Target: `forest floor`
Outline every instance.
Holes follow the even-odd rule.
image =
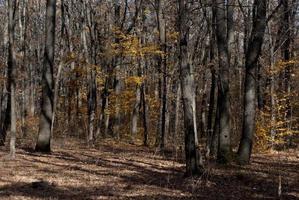
[[[36,153],[27,148],[18,149],[16,160],[5,159],[8,151],[0,147],[0,199],[76,199],[80,200],[87,199],[223,199],[278,199],[279,176],[281,179],[281,188],[282,194],[280,199],[299,199],[299,162],[298,151],[293,150],[288,152],[276,152],[253,155],[252,162],[250,166],[241,166],[233,164],[229,166],[220,166],[210,162],[206,167],[206,173],[201,177],[184,179],[184,164],[181,160],[175,159],[172,153],[164,154],[158,153],[152,149],[124,144],[115,144],[111,142],[106,142],[94,148],[87,148],[75,142],[64,144],[53,142],[53,153],[47,155]]]

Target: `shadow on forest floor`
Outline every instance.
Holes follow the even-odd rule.
[[[253,156],[252,164],[248,166],[231,165],[227,166],[217,166],[213,163],[209,164],[203,177],[188,179],[183,179],[184,165],[167,156],[162,156],[147,148],[128,145],[102,144],[99,148],[88,149],[72,144],[68,144],[63,148],[54,145],[52,154],[43,155],[26,148],[17,152],[17,159],[13,161],[0,159],[0,199],[277,199],[279,176],[282,177],[282,199],[299,199],[299,184],[298,159],[295,152],[275,154],[261,154]],[[3,150],[0,154],[1,158],[7,153]]]

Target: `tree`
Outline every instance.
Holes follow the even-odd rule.
[[[3,93],[5,94],[1,99],[1,104],[4,105],[2,109],[1,110],[1,115],[0,134],[0,146],[4,146],[5,144],[7,133],[8,128],[9,130],[11,119],[11,96],[9,92],[10,90],[11,80],[8,78],[5,85],[4,84]],[[9,37],[4,37],[4,44],[5,48],[7,46],[6,43],[9,43]],[[9,21],[8,19],[6,26],[9,27]],[[7,32],[9,36],[9,31],[7,31]],[[3,73],[6,74],[6,71]],[[7,3],[10,1],[6,1]],[[9,12],[8,15],[9,17]],[[7,5],[8,7],[8,4]]]
[[[16,131],[16,63],[15,42],[15,25],[16,5],[16,1],[14,0],[9,0],[8,3],[8,11],[9,15],[8,32],[9,36],[8,49],[8,75],[10,102],[10,133],[11,137],[10,142],[10,155],[13,159],[15,157],[15,153]]]
[[[55,43],[55,37],[56,15],[56,0],[47,0],[46,7],[46,16],[45,33],[46,31],[45,44],[44,57],[42,75],[42,90],[41,109],[39,125],[39,130],[37,143],[35,149],[36,151],[45,152],[51,152],[51,145],[50,147],[51,140],[51,128],[53,111],[54,95],[53,91],[54,87],[53,73],[54,65]]]
[[[267,23],[266,15],[267,11],[267,0],[255,0],[253,6],[253,12],[252,16],[253,22],[251,34],[246,52],[245,61],[245,71],[246,69],[245,78],[244,99],[243,124],[242,135],[238,151],[239,161],[242,164],[247,164],[249,163],[252,150],[253,140],[255,131],[256,103],[256,70],[263,43],[264,35]]]
[[[167,52],[166,35],[166,21],[163,9],[164,9],[164,0],[156,0],[155,2],[156,6],[157,24],[159,32],[159,41],[161,50],[163,53],[159,56],[158,61],[158,70],[161,74],[160,81],[161,104],[160,113],[159,132],[158,136],[159,146],[160,149],[163,149],[165,145],[166,121],[167,103],[167,60],[166,56]]]
[[[196,120],[195,115],[196,110],[195,97],[195,87],[193,71],[193,67],[190,62],[189,58],[188,45],[189,36],[188,17],[188,4],[186,0],[179,0],[179,17],[178,21],[179,27],[179,57],[180,77],[182,93],[183,100],[184,118],[185,149],[186,163],[186,176],[200,175],[202,169],[201,156],[199,150],[199,146],[195,138],[197,134],[196,129],[194,124]]]
[[[230,102],[229,98],[230,90],[229,86],[230,70],[229,45],[230,28],[228,19],[229,18],[225,16],[231,14],[224,11],[229,10],[232,12],[231,9],[226,9],[231,2],[230,1],[216,0],[214,3],[214,9],[216,20],[216,33],[218,52],[219,70],[218,85],[218,89],[219,115],[220,113],[219,120],[215,123],[219,123],[219,140],[217,158],[218,162],[225,163],[230,162],[231,158],[231,141],[230,110]]]

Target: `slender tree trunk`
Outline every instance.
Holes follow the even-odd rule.
[[[180,116],[181,100],[182,96],[181,91],[181,85],[179,82],[177,85],[176,99],[175,110],[175,122],[174,126],[175,128],[173,137],[175,141],[176,142],[177,142],[176,139],[179,133]]]
[[[10,84],[11,84],[9,79],[7,79],[7,83],[5,84],[3,93],[5,93],[3,100],[3,103],[5,106],[3,114],[5,116],[2,116],[0,135],[0,146],[4,146],[5,144],[7,133],[8,130],[10,126],[11,120],[11,115],[10,117],[11,109],[11,95],[9,94],[10,88]]]
[[[2,118],[1,116],[0,139],[0,146],[4,146],[5,144],[7,133],[8,130],[10,126],[11,118],[11,96],[9,92],[11,87],[11,82],[9,78],[8,78],[4,86],[3,93],[4,93],[3,104],[5,108],[4,109]],[[4,34],[4,47],[9,46],[9,20],[7,20],[5,26],[7,31]],[[7,9],[9,7],[8,4],[9,1],[6,1],[6,5]],[[4,75],[8,74],[8,70],[4,72],[6,74]],[[8,15],[9,17],[9,12]]]
[[[274,146],[274,139],[276,135],[276,95],[276,77],[275,73],[273,73],[275,69],[274,70],[275,66],[275,47],[272,36],[271,31],[272,30],[269,30],[270,34],[269,33],[270,41],[270,69],[271,73],[270,80],[270,91],[271,109],[271,124],[270,131],[272,142],[272,149]],[[269,25],[270,26],[269,29],[271,29],[271,26]],[[259,68],[259,66],[256,67]]]
[[[119,141],[120,137],[120,123],[121,119],[120,104],[120,99],[119,97],[121,93],[123,85],[121,78],[121,59],[120,55],[116,55],[114,58],[113,63],[113,68],[115,73],[114,82],[114,86],[116,98],[115,107],[115,116],[113,122],[113,134]],[[114,26],[119,30],[117,31],[122,31],[121,28],[121,4],[120,0],[115,0],[113,1],[114,5]],[[115,39],[114,40],[116,44],[120,44],[120,38],[116,35]]]
[[[188,57],[188,42],[189,38],[188,15],[188,4],[186,0],[179,0],[179,20],[180,46],[179,45],[180,51],[179,57],[180,75],[181,83],[183,100],[184,114],[184,123],[185,143],[186,165],[186,175],[189,176],[197,175],[202,173],[201,168],[202,168],[201,157],[198,144],[196,141],[196,137],[197,133],[194,125],[196,120],[195,115],[196,110],[194,101],[195,97],[195,88],[193,72],[193,67]]]
[[[29,68],[30,72],[29,71],[30,77],[30,100],[29,107],[30,105],[29,111],[30,109],[30,115],[33,116],[35,115],[35,82],[34,69],[32,64],[29,64]]]
[[[121,76],[121,72],[120,63],[119,64],[120,59],[118,58],[116,58],[115,77],[115,93],[116,97],[115,108],[115,118],[113,126],[113,133],[117,140],[121,139],[120,138],[121,113],[120,110],[120,101],[121,101],[119,97],[121,93],[122,89],[122,81],[120,77]]]
[[[211,74],[211,83],[209,101],[207,128],[207,133],[206,156],[209,157],[212,150],[212,146],[215,133],[214,131],[215,115],[215,103],[216,97],[215,95],[217,87],[216,68],[214,58],[215,60],[215,50],[216,30],[215,31],[216,18],[214,9],[215,9],[213,6],[212,11],[212,15],[211,19],[212,23],[210,25],[210,63],[212,64],[210,68]]]
[[[210,94],[210,98],[208,112],[207,130],[207,157],[210,155],[212,144],[214,132],[213,127],[213,123],[215,114],[215,101],[216,83],[216,73],[215,69],[211,69],[211,83]]]
[[[29,96],[29,92],[28,87],[26,81],[29,77],[29,72],[27,67],[26,69],[27,61],[27,51],[26,47],[27,31],[27,16],[28,4],[27,0],[22,0],[22,4],[19,3],[19,20],[20,40],[22,56],[22,65],[21,69],[24,74],[22,82],[22,96],[21,117],[21,125],[22,137],[26,136],[26,123],[27,109],[29,107],[25,104],[28,102]]]
[[[109,96],[107,95],[105,102],[105,107],[104,122],[104,136],[107,136],[109,131],[110,117],[109,111],[108,113],[107,110],[109,106]]]
[[[216,110],[215,121],[213,128],[213,134],[211,136],[211,154],[212,156],[216,156],[218,151],[219,143],[220,124],[219,122],[220,118],[219,103],[219,98],[217,98]]]
[[[131,135],[131,140],[133,141],[135,139],[138,132],[138,126],[139,112],[141,105],[141,90],[140,85],[137,85],[136,88],[136,99],[133,110],[132,114]]]
[[[256,79],[255,75],[256,69],[258,62],[259,57],[261,53],[261,49],[263,42],[266,26],[267,0],[254,0],[253,10],[255,11],[253,15],[253,25],[251,35],[249,42],[248,48],[246,52],[245,63],[246,72],[245,75],[244,103],[244,108],[243,127],[241,140],[238,152],[239,160],[240,164],[249,164],[250,160],[252,149],[254,133],[255,133],[255,125],[256,103]]]
[[[87,97],[88,107],[88,125],[87,142],[91,145],[94,141],[94,124],[96,112],[96,73],[93,64],[95,64],[94,61],[93,57],[91,56],[93,51],[94,45],[94,38],[93,29],[91,23],[91,12],[89,4],[90,3],[89,1],[85,2],[82,1],[83,8],[82,11],[81,16],[83,21],[82,34],[84,53],[85,60],[87,64],[87,71],[88,87],[87,89],[88,93]],[[90,33],[90,47],[88,44],[88,33]]]
[[[55,36],[56,14],[56,0],[47,0],[46,9],[46,27],[45,25],[46,30],[45,47],[43,68],[42,77],[42,90],[41,109],[38,138],[35,150],[42,152],[50,152],[51,150],[50,141],[51,143],[51,130],[53,110],[54,96],[53,91],[54,87],[53,74],[54,63],[55,45]]]
[[[161,102],[160,117],[161,121],[159,129],[159,136],[158,142],[159,140],[159,146],[161,150],[163,149],[165,145],[166,135],[166,129],[167,99],[167,62],[166,53],[167,49],[166,42],[166,21],[163,10],[164,8],[164,0],[156,0],[156,4],[157,12],[156,10],[159,35],[159,39],[161,51],[163,52],[163,55],[159,56],[159,66],[158,66],[161,73]]]
[[[262,79],[261,66],[262,68],[261,64],[258,64],[257,69],[257,95],[258,109],[261,110],[264,108],[264,100],[262,86]]]
[[[218,50],[219,68],[219,75],[218,79],[219,87],[218,85],[219,105],[219,112],[220,116],[219,121],[220,128],[219,137],[219,144],[217,156],[217,161],[221,163],[229,163],[231,159],[232,154],[231,149],[231,140],[230,111],[230,106],[229,97],[230,91],[229,87],[230,67],[230,63],[228,45],[229,45],[228,36],[231,33],[228,33],[228,29],[225,11],[228,3],[222,0],[215,0],[215,6],[216,26],[216,33]]]
[[[88,112],[89,130],[88,140],[89,144],[90,144],[94,142],[94,124],[96,113],[96,89],[97,91],[96,84],[96,73],[94,69],[91,69],[90,71],[89,80],[88,99]]]
[[[51,127],[51,135],[53,134],[55,121],[57,107],[59,94],[59,83],[62,71],[63,65],[63,61],[64,60],[60,61],[55,79],[54,88],[54,97],[52,118]],[[63,40],[60,45],[60,55],[63,59],[65,55],[64,46],[66,43],[67,45],[67,37],[68,39],[67,32],[66,22],[65,9],[65,5],[64,0],[61,0],[61,36]]]
[[[16,117],[17,119],[16,112],[16,62],[15,41],[15,26],[16,20],[15,22],[16,8],[16,1],[12,0],[8,0],[8,12],[9,16],[8,31],[9,36],[8,47],[8,77],[10,84],[9,83],[10,107],[10,137],[11,135],[10,142],[10,156],[15,159],[15,153],[16,131]]]
[[[201,102],[200,115],[201,113],[200,120],[200,133],[201,137],[204,137],[208,135],[206,135],[207,125],[207,119],[206,115],[207,107],[207,92],[208,84],[206,76],[207,76],[206,73],[204,73],[203,78],[203,88],[202,92],[203,94]]]
[[[148,106],[146,98],[145,83],[143,83],[141,87],[141,101],[142,103],[143,113],[142,117],[143,123],[144,134],[143,145],[146,146],[148,145],[148,135],[149,137],[148,130]]]
[[[291,28],[291,19],[292,13],[291,15],[292,10],[290,6],[289,5],[289,0],[282,0],[283,8],[283,13],[282,17],[283,25],[283,30],[285,30],[285,41],[283,44],[282,49],[282,53],[283,61],[286,62],[290,61],[291,57],[291,50],[292,36],[290,26]],[[286,123],[286,128],[288,132],[291,131],[292,127],[291,117],[292,115],[291,94],[291,78],[292,68],[290,64],[288,64],[285,69],[284,72],[284,83],[285,87],[284,90],[286,94],[287,97],[286,102],[285,119]],[[288,143],[290,147],[292,144],[292,137],[288,135]],[[296,5],[293,5],[293,7],[296,7]]]

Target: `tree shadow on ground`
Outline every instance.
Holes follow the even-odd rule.
[[[44,183],[39,187],[35,187],[33,183],[11,181],[5,185],[0,187],[0,198],[9,198],[13,196],[30,197],[42,199],[49,199],[49,197],[60,199],[95,199],[103,197],[110,199],[223,199],[277,199],[277,170],[282,170],[283,167],[288,172],[298,175],[296,170],[297,163],[293,161],[286,161],[277,168],[278,162],[269,159],[257,158],[253,158],[253,164],[249,166],[240,166],[236,165],[226,166],[213,166],[211,170],[206,172],[205,176],[187,179],[183,178],[184,168],[178,163],[172,166],[164,163],[172,163],[172,160],[155,156],[152,151],[138,147],[134,149],[118,148],[103,147],[100,150],[92,149],[57,150],[45,155],[26,150],[18,153],[23,156],[21,161],[28,163],[36,163],[34,170],[39,173],[59,175],[64,171],[63,175],[66,182],[71,178],[75,178],[82,182],[86,181],[77,174],[92,175],[103,178],[110,186],[102,185],[93,185],[86,182],[86,187],[63,186],[64,184],[57,185],[54,180],[51,184],[46,178]],[[296,177],[289,177],[292,181],[282,183],[282,194],[281,199],[298,199],[297,195],[299,194]],[[143,188],[152,188],[155,192],[141,192]],[[33,166],[24,164],[24,170]],[[121,184],[126,187],[118,187],[116,184]],[[115,187],[113,185],[116,178]],[[125,173],[129,171],[133,173]]]
[[[85,188],[79,187],[81,188],[71,187],[63,188],[59,187],[52,183],[44,182],[35,182],[31,183],[16,183],[0,187],[0,196],[1,198],[14,196],[19,197],[28,197],[42,199],[89,199],[100,198],[101,196],[105,197],[109,197],[118,198],[119,196],[112,192],[111,188],[104,187],[98,188]]]

